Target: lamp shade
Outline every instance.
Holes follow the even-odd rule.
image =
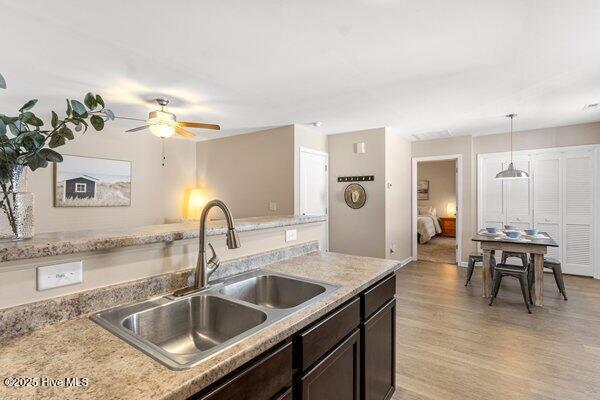
[[[446,209],[446,213],[449,215],[454,216],[456,213],[456,204],[454,203],[448,203]]]
[[[504,170],[498,173],[495,178],[498,179],[524,179],[528,178],[528,176],[527,172],[521,170],[515,169],[513,163],[511,162],[506,170]]]
[[[202,190],[198,188],[193,188],[186,191],[186,203],[184,213],[185,218],[193,220],[200,218],[201,212],[205,204],[205,201]]]

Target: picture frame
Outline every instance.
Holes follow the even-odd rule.
[[[131,195],[132,181],[131,176],[132,166],[130,161],[70,155],[63,155],[63,162],[54,164],[54,207],[124,207],[131,206]]]

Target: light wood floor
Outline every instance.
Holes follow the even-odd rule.
[[[544,308],[534,308],[532,316],[526,313],[517,280],[505,278],[494,306],[490,308],[481,295],[481,269],[477,267],[470,287],[464,287],[466,269],[452,265],[418,261],[411,263],[398,271],[397,288],[397,389],[393,399],[453,400],[526,399],[539,400],[554,399],[559,400],[600,399],[600,281],[589,278],[565,276],[566,289],[569,300],[565,301],[559,296],[552,275],[544,274]]]

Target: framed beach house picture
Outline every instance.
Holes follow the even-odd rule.
[[[131,162],[127,161],[64,155],[62,163],[55,163],[54,202],[54,207],[108,207],[131,206]]]

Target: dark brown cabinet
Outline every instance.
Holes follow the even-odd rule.
[[[360,400],[360,330],[355,330],[350,336],[346,338],[310,369],[303,374],[300,378],[297,393],[298,400]]]
[[[190,399],[207,400],[266,400],[277,399],[277,394],[287,387],[291,387],[292,375],[292,345],[289,343],[282,346],[248,366],[228,377],[204,394],[194,396]],[[285,397],[279,397],[285,399]]]
[[[395,275],[391,274],[364,291],[267,352],[190,398],[201,400],[359,400],[390,400],[395,388]]]
[[[388,400],[395,391],[395,320],[396,302],[393,297],[381,308],[361,324],[362,347],[361,360],[362,379],[361,380],[362,400]]]

